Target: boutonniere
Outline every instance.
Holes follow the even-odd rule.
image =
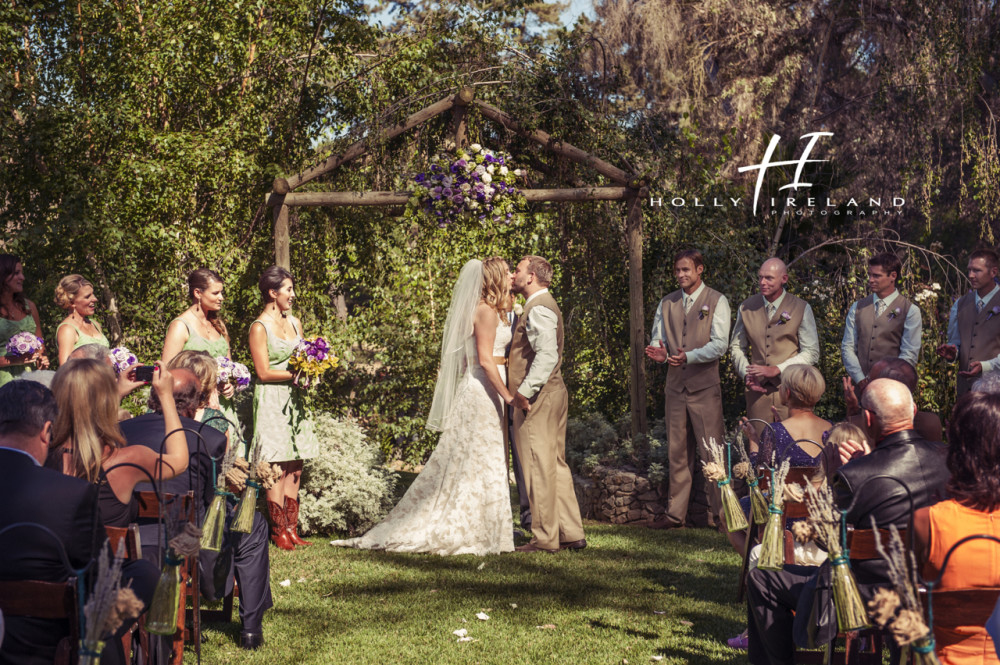
[[[523,315],[523,306],[519,303],[515,303],[513,306],[513,310],[512,310],[515,315],[519,317]]]
[[[701,307],[699,313],[699,320],[704,319],[708,314],[710,310],[709,306],[706,304]]]
[[[1000,315],[1000,306],[995,306],[990,309],[990,310],[987,317],[987,321],[991,319],[994,316]]]
[[[888,317],[889,321],[895,318],[896,316],[900,315],[901,311],[900,307],[896,306],[891,312]]]
[[[777,325],[783,325],[791,319],[791,314],[787,311],[782,311],[780,315],[780,319]]]

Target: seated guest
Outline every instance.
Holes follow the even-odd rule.
[[[942,443],[925,441],[913,428],[914,403],[909,389],[898,381],[879,378],[870,383],[862,398],[866,421],[876,447],[868,453],[859,442],[849,441],[840,445],[843,464],[834,476],[832,485],[835,501],[840,508],[847,509],[862,486],[857,502],[846,515],[847,522],[860,528],[870,528],[872,516],[881,527],[907,528],[910,516],[910,504],[905,490],[894,480],[881,479],[865,484],[868,479],[881,475],[889,475],[905,483],[911,494],[915,509],[931,505],[943,498],[948,478],[945,462],[946,448]],[[749,660],[753,665],[794,664],[794,645],[806,646],[812,628],[808,624],[816,594],[816,586],[821,574],[828,574],[829,563],[818,568],[786,565],[782,571],[753,570],[748,574],[747,589],[749,624]],[[879,560],[851,562],[863,597],[869,598],[876,588],[888,584],[888,573],[885,561]],[[833,623],[816,626],[815,643],[826,644],[836,635],[835,614],[832,607],[825,614]]]
[[[251,533],[230,532],[228,527],[236,502],[229,501],[229,515],[222,550],[219,554],[202,551],[199,558],[202,594],[210,600],[221,598],[232,590],[232,572],[235,566],[235,578],[240,590],[239,612],[242,622],[241,647],[255,649],[262,645],[262,613],[273,605],[269,583],[268,527],[261,513],[255,513]],[[175,375],[174,397],[181,415],[182,426],[191,431],[186,432],[191,459],[188,471],[162,485],[163,492],[182,494],[197,486],[201,491],[196,495],[201,498],[196,504],[199,515],[203,514],[214,497],[215,480],[211,458],[220,459],[226,450],[226,438],[222,433],[209,427],[202,427],[193,419],[202,401],[199,378],[190,370],[179,367],[171,372]],[[161,403],[151,394],[149,404],[153,412],[122,423],[122,429],[130,446],[137,445],[159,450],[163,418]],[[159,534],[155,524],[139,526],[145,557],[155,557]]]
[[[219,408],[219,396],[217,379],[218,375],[218,364],[206,351],[199,351],[185,350],[177,354],[168,364],[168,369],[175,369],[180,368],[189,370],[196,375],[200,383],[201,400],[192,419],[209,426],[225,434],[227,441],[227,450],[233,439],[230,435],[231,426],[225,415]]]
[[[98,513],[98,487],[40,466],[47,454],[57,410],[55,399],[47,388],[32,381],[13,381],[0,387],[0,529],[19,522],[38,524],[51,530],[59,541],[34,527],[19,527],[0,534],[0,579],[63,582],[70,576],[60,555],[60,549],[64,550],[71,566],[78,571],[95,558],[104,539]],[[6,616],[5,637],[0,645],[0,664],[52,664],[59,640],[69,636],[69,624],[65,621]]]
[[[898,381],[906,385],[915,399],[918,385],[918,377],[915,368],[903,359],[890,357],[881,359],[872,365],[869,374],[869,379],[883,378]],[[943,430],[940,418],[936,413],[924,411],[916,411],[913,427],[926,441],[942,441]],[[860,405],[853,389],[845,383],[844,393],[849,421],[865,430],[869,438],[871,433],[867,431],[864,419],[861,413]]]
[[[814,414],[814,408],[822,397],[826,387],[825,381],[819,370],[810,365],[800,364],[787,367],[781,374],[782,381],[779,391],[782,402],[787,405],[789,416],[764,428],[758,440],[755,427],[744,417],[743,422],[744,434],[749,437],[750,462],[775,466],[788,459],[793,467],[810,467],[818,465],[821,443],[832,424]],[[804,440],[812,441],[816,445],[811,445]]]
[[[953,411],[948,430],[947,467],[951,474],[947,487],[949,499],[917,511],[914,520],[918,559],[924,564],[924,579],[933,579],[939,574],[944,558],[953,545],[966,536],[982,534],[1000,537],[1000,399],[1000,395],[978,392],[972,391],[960,397]],[[986,540],[974,540],[961,545],[951,555],[939,589],[953,589],[1000,586],[1000,544]],[[955,624],[949,616],[935,612],[935,638],[938,655],[943,665],[969,665],[998,662],[993,642],[983,626],[968,626]]]

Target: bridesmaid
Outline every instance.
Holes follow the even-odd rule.
[[[109,341],[94,321],[91,320],[95,312],[95,305],[98,299],[94,294],[93,284],[81,275],[71,274],[62,278],[55,290],[55,302],[61,308],[69,312],[68,316],[60,323],[57,329],[58,356],[60,366],[64,364],[74,350],[87,344],[98,344],[110,348]]]
[[[43,352],[36,358],[28,359],[8,358],[3,348],[14,335],[20,332],[30,332],[42,338],[38,313],[35,304],[25,298],[23,294],[24,273],[22,263],[17,256],[10,254],[0,254],[0,385],[7,383],[23,373],[30,362],[37,361],[38,367],[43,369],[48,367],[48,361]]]
[[[204,351],[214,358],[220,356],[231,357],[228,331],[219,313],[224,299],[222,278],[214,271],[207,268],[199,268],[188,275],[189,296],[193,304],[169,324],[164,343],[161,359],[166,367],[181,350]],[[233,426],[236,438],[231,442],[242,443],[241,428],[232,400],[235,393],[235,387],[228,383],[220,392],[219,403],[220,409]]]
[[[284,474],[267,493],[267,503],[271,521],[271,539],[276,546],[286,550],[294,549],[294,545],[310,545],[297,534],[299,506],[298,495],[304,460],[318,455],[319,443],[311,422],[307,417],[299,391],[292,384],[293,373],[288,370],[288,361],[303,335],[300,320],[288,314],[295,296],[292,276],[286,269],[271,265],[259,278],[259,288],[265,305],[261,315],[250,325],[249,345],[258,381],[254,390],[255,444],[261,446],[261,460],[279,464]]]

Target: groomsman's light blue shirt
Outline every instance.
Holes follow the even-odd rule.
[[[731,309],[725,295],[720,295],[712,320],[709,341],[704,345],[690,350],[685,349],[687,364],[693,364],[707,363],[721,358],[725,353],[728,346],[731,316]],[[665,341],[666,334],[662,309],[663,299],[657,306],[652,328],[650,346],[658,346],[658,341]],[[703,281],[691,295],[684,294],[685,300],[689,299],[692,304],[699,298],[706,287]],[[676,354],[677,349],[668,349],[668,356]]]
[[[851,306],[847,315],[845,328],[841,346],[842,357],[845,370],[852,380],[857,384],[866,378],[857,355],[858,333],[855,325],[857,306],[859,301],[855,301]],[[920,310],[915,304],[911,304],[906,316],[900,346],[899,357],[915,367],[917,363],[921,345],[922,331],[922,320]],[[883,300],[876,296],[873,305],[877,308],[880,301],[887,310],[896,299],[899,294],[898,288]]]
[[[949,315],[948,332],[948,343],[957,347],[961,348],[961,342],[958,327],[958,318],[957,314],[958,300],[956,300],[951,307]],[[980,297],[975,291],[977,308],[981,311],[986,308],[1000,290],[1000,286],[995,285],[993,289],[984,297]],[[983,374],[1000,369],[1000,355],[992,359],[981,361],[982,371]]]
[[[557,337],[558,317],[551,309],[537,304],[528,311],[525,330],[528,341],[535,354],[527,373],[517,392],[530,400],[547,382],[558,361],[558,344]],[[549,291],[546,287],[531,295],[525,302],[525,307],[538,295]]]

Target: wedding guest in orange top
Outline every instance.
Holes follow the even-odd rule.
[[[982,534],[1000,537],[1000,395],[970,391],[960,398],[954,409],[948,429],[948,447],[947,464],[951,477],[947,488],[950,499],[916,511],[914,519],[917,555],[923,566],[924,579],[932,579],[938,575],[947,552],[954,544],[966,536]],[[987,540],[974,540],[964,544],[954,551],[949,561],[939,589],[1000,586],[1000,544]],[[935,637],[938,655],[943,665],[978,665],[999,662],[991,639],[982,625],[968,626],[951,624],[948,617],[935,613]]]

